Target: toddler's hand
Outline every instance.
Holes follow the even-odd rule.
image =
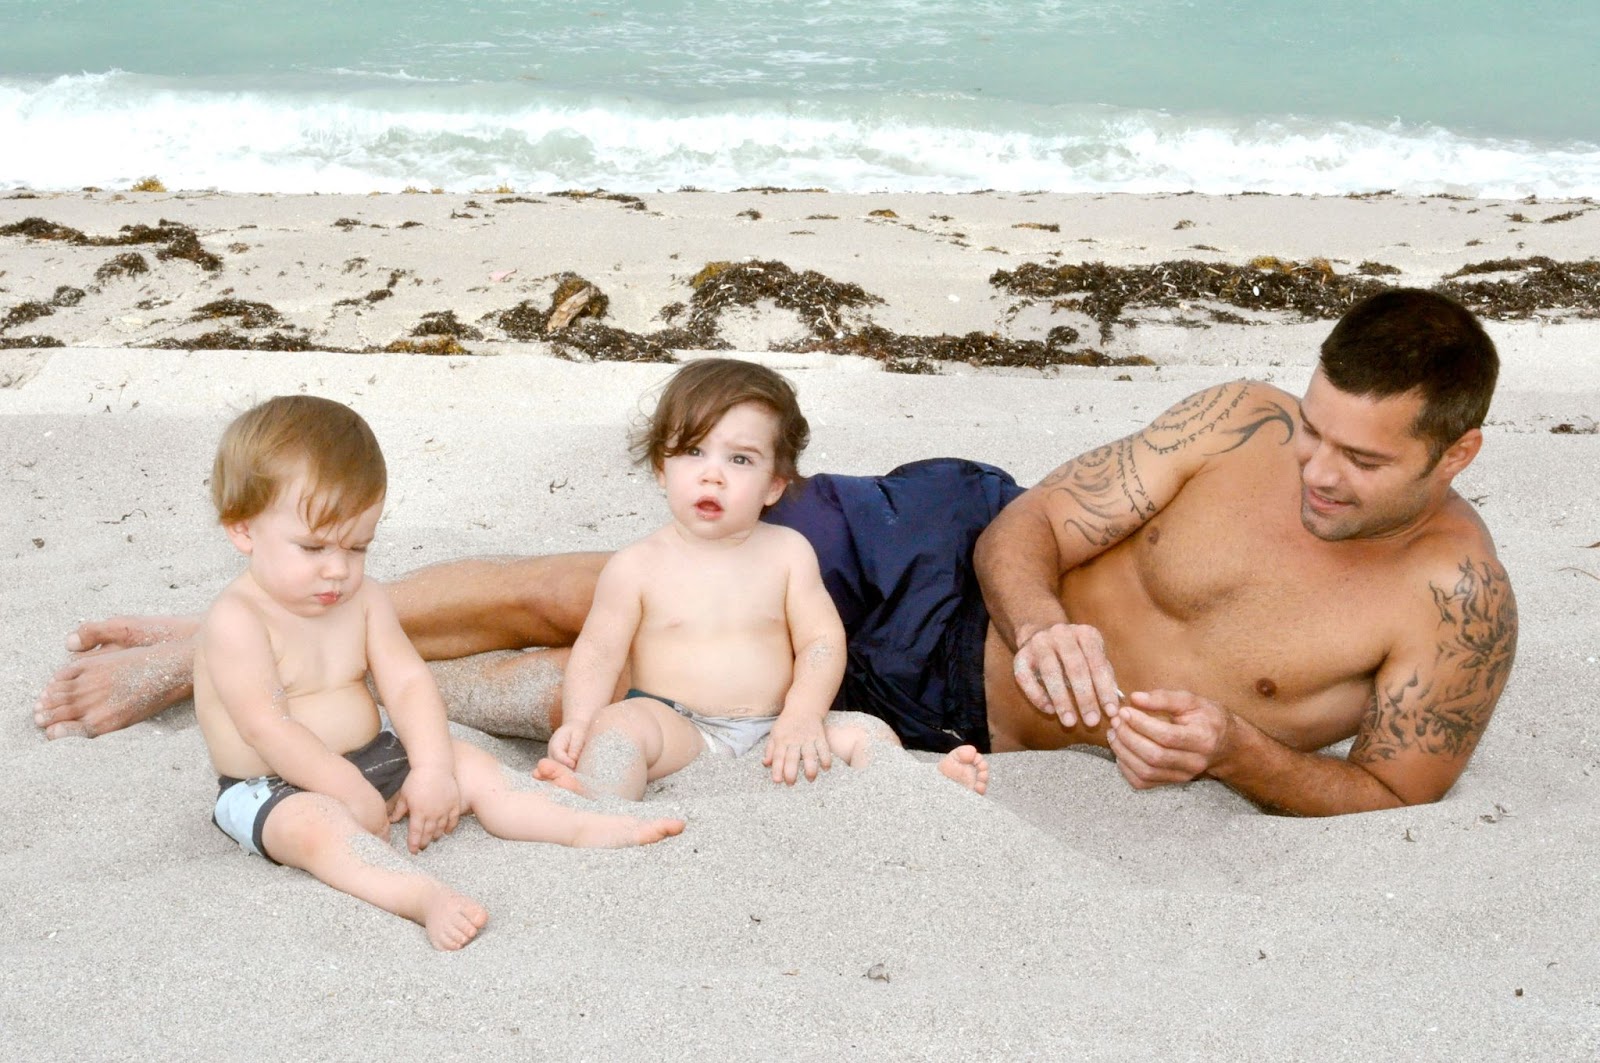
[[[766,745],[762,763],[771,768],[772,781],[791,785],[796,782],[802,769],[807,781],[814,781],[819,771],[831,769],[831,752],[822,723],[812,715],[784,712],[778,717]]]
[[[456,828],[460,813],[460,791],[453,774],[448,771],[435,769],[422,771],[412,770],[402,786],[400,800],[404,802],[409,814],[408,833],[408,847],[412,853],[417,853]]]
[[[548,753],[551,758],[571,769],[576,769],[578,760],[586,743],[588,729],[587,724],[563,723],[552,735],[548,745]]]

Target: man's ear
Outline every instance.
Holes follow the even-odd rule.
[[[1443,474],[1446,480],[1452,479],[1473,461],[1481,449],[1484,438],[1480,429],[1474,428],[1468,430],[1445,451],[1436,466],[1437,470]]]
[[[240,553],[249,557],[253,551],[253,541],[247,521],[236,521],[223,524],[224,530],[230,541]]]

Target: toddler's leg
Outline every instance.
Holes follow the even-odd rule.
[[[363,830],[342,802],[325,795],[301,791],[286,798],[271,811],[262,830],[263,847],[278,862],[305,870],[326,884],[383,909],[423,925],[436,949],[457,950],[472,940],[489,919],[483,906],[414,868],[382,840]]]
[[[648,782],[680,771],[705,749],[704,739],[691,722],[654,698],[630,698],[601,710],[592,724],[575,772],[549,757],[542,759],[535,769],[535,777],[587,796],[602,792],[632,800],[641,800]]]
[[[490,753],[458,740],[454,742],[456,778],[462,794],[463,811],[473,813],[488,832],[504,839],[553,843],[577,847],[621,847],[648,844],[682,832],[685,822],[674,818],[647,819],[568,808],[535,792],[514,790],[508,783],[502,766]]]
[[[878,748],[902,749],[899,739],[888,726],[876,718],[858,713],[828,713],[825,724],[825,731],[833,754],[854,768],[862,768],[868,763]],[[939,773],[960,785],[981,795],[986,793],[989,776],[988,760],[972,745],[963,745],[946,754],[937,766]]]

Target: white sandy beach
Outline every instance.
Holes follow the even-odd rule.
[[[758,759],[698,763],[649,793],[646,808],[687,818],[684,835],[638,851],[594,852],[499,842],[469,821],[418,861],[491,909],[489,929],[461,954],[435,954],[419,928],[240,851],[208,822],[216,783],[187,702],[150,723],[94,740],[45,741],[31,711],[80,618],[202,610],[238,565],[212,518],[204,484],[218,433],[231,416],[268,395],[305,390],[350,403],[372,422],[389,460],[390,498],[368,570],[383,579],[452,556],[612,548],[659,524],[664,509],[653,481],[628,465],[623,439],[644,394],[671,366],[560,359],[544,341],[513,341],[484,318],[526,300],[547,309],[558,273],[577,272],[607,296],[606,324],[646,334],[708,262],[770,259],[860,286],[883,301],[855,312],[898,334],[991,332],[1026,341],[1065,321],[1105,356],[1148,358],[1154,365],[889,373],[873,358],[769,350],[803,331],[794,313],[765,304],[722,317],[720,336],[795,380],[814,432],[802,470],[868,473],[943,453],[994,462],[1029,484],[1075,453],[1129,432],[1187,392],[1235,376],[1262,378],[1299,393],[1331,322],[1254,311],[1227,325],[1184,307],[1135,311],[1103,341],[1084,315],[1015,299],[989,280],[1024,263],[1327,260],[1341,277],[1372,261],[1397,268],[1383,282],[1430,286],[1467,263],[1536,256],[1580,262],[1600,246],[1600,209],[1585,201],[1525,203],[1387,197],[699,194],[503,203],[501,194],[279,197],[102,192],[0,199],[0,228],[34,216],[94,237],[167,218],[193,229],[220,269],[127,247],[0,236],[0,315],[33,302],[52,310],[0,330],[0,337],[50,336],[66,347],[0,350],[1,586],[0,715],[0,1057],[8,1059],[1023,1059],[1568,1060],[1600,1056],[1600,506],[1600,323],[1557,312],[1487,324],[1504,363],[1482,455],[1457,482],[1494,532],[1522,610],[1518,664],[1485,739],[1458,785],[1436,805],[1317,821],[1267,816],[1213,781],[1139,794],[1102,754],[1080,751],[996,755],[988,799],[960,791],[908,757],[784,790],[765,779]],[[225,298],[267,303],[316,348],[381,348],[443,310],[482,333],[456,355],[138,349],[232,323],[190,321],[197,307]],[[543,746],[461,731],[525,773]],[[150,272],[95,280],[96,269],[126,251],[143,253]]]

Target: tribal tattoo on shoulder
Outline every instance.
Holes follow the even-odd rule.
[[[1172,406],[1142,431],[1090,451],[1052,473],[1040,486],[1067,494],[1078,512],[1065,520],[1064,527],[1075,529],[1086,541],[1098,547],[1113,545],[1156,514],[1160,507],[1147,490],[1140,473],[1140,455],[1147,452],[1166,457],[1188,448],[1200,446],[1205,457],[1226,453],[1247,444],[1262,428],[1275,424],[1283,429],[1283,445],[1292,440],[1296,427],[1296,417],[1280,403],[1257,395],[1250,385],[1236,382],[1201,391]]]
[[[1351,761],[1386,760],[1414,752],[1453,759],[1469,756],[1481,737],[1510,673],[1516,650],[1518,623],[1515,601],[1505,569],[1493,561],[1475,563],[1469,558],[1460,563],[1458,581],[1450,588],[1429,584],[1439,616],[1440,634],[1434,659],[1404,680],[1374,692],[1349,755]]]

